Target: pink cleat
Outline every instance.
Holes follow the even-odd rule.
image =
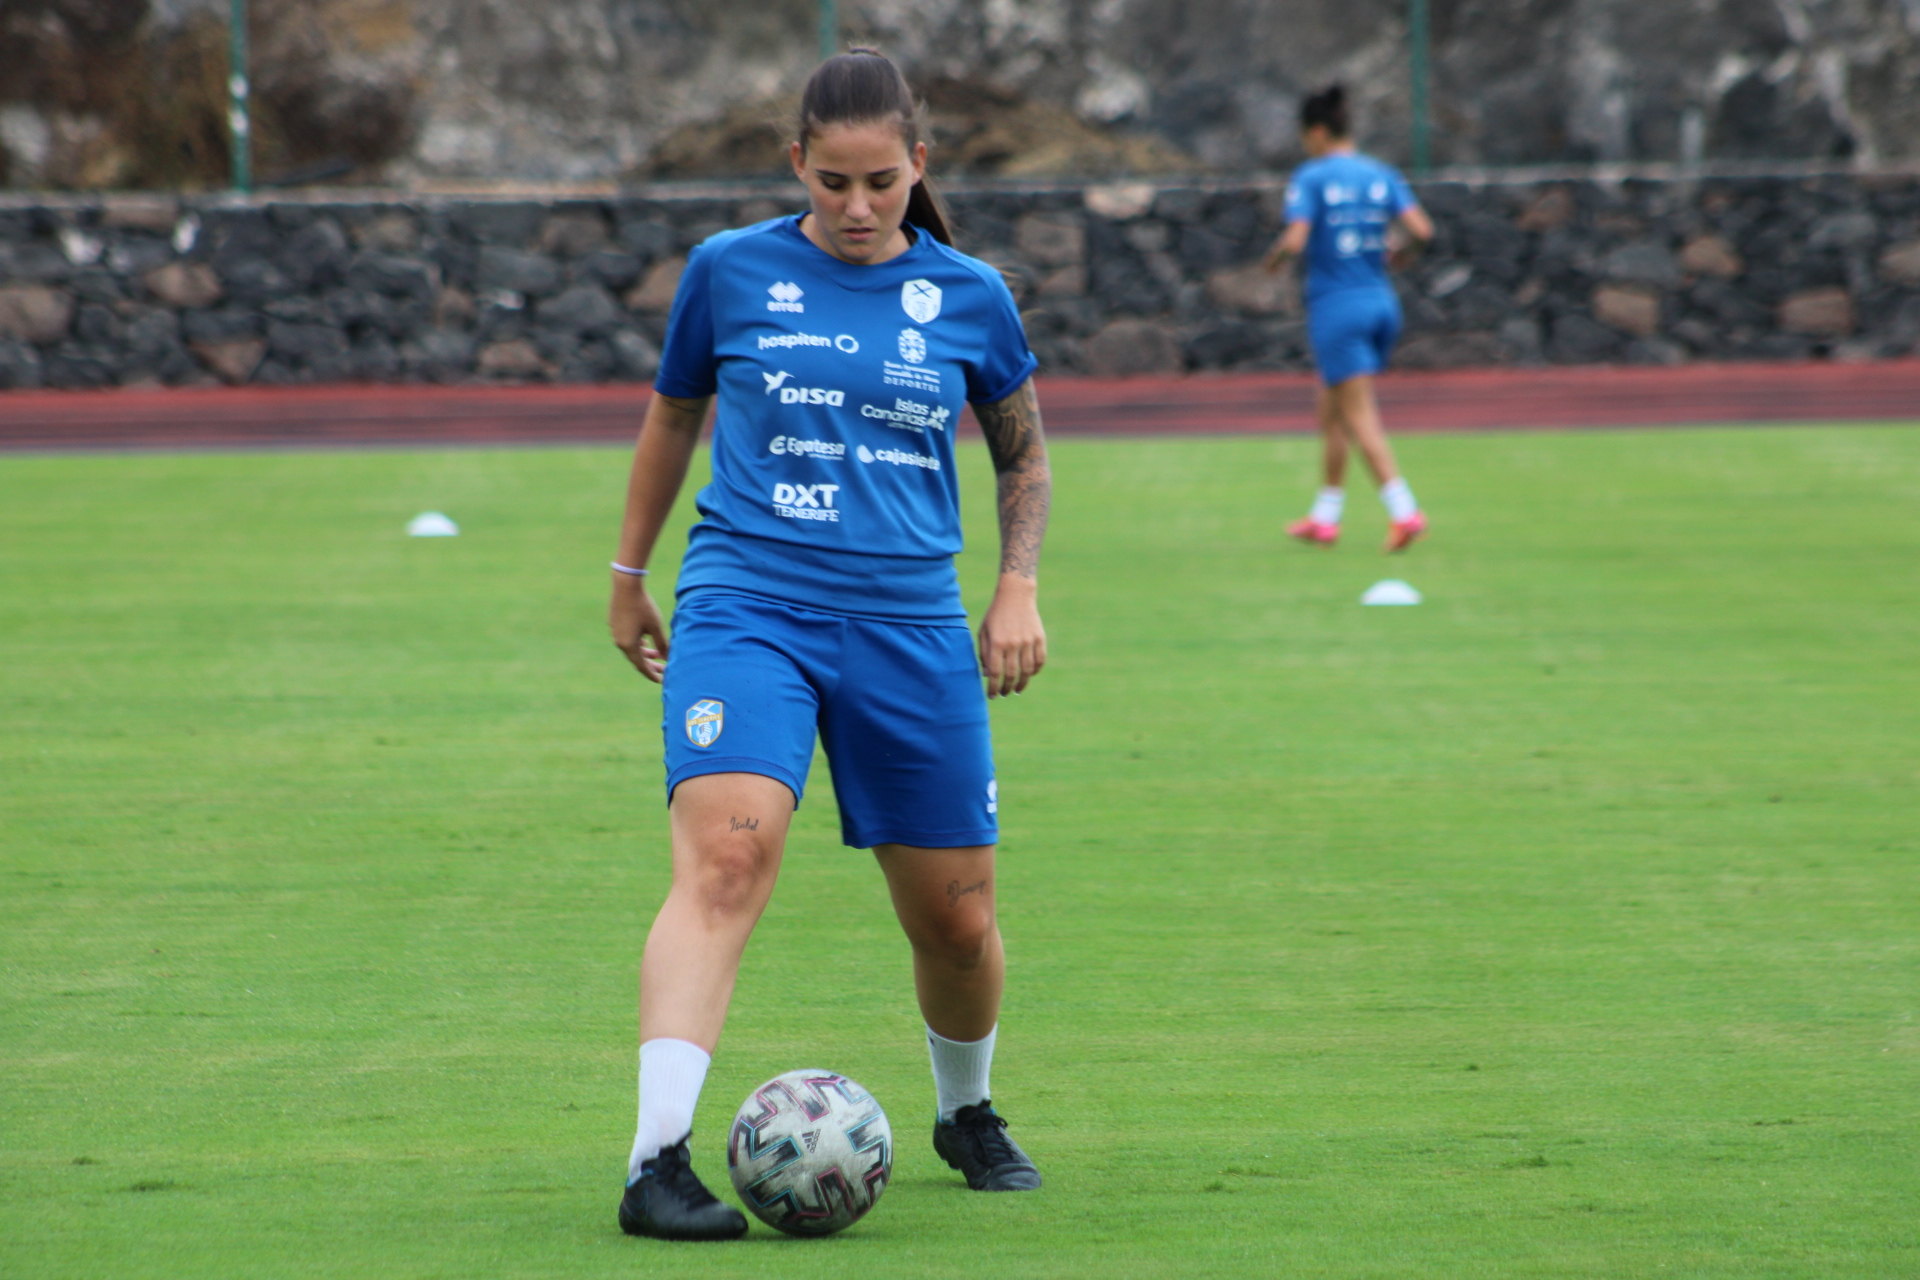
[[[1423,513],[1417,511],[1406,520],[1391,522],[1388,537],[1383,550],[1387,553],[1396,553],[1404,550],[1426,533],[1428,525],[1427,520]]]
[[[1337,542],[1339,535],[1339,525],[1321,522],[1308,517],[1290,524],[1286,531],[1289,536],[1306,543],[1327,546],[1332,546]]]

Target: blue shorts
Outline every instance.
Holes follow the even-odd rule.
[[[1355,377],[1378,374],[1385,369],[1401,331],[1402,317],[1398,299],[1389,289],[1359,288],[1336,290],[1309,301],[1307,326],[1321,380],[1326,386],[1336,386]]]
[[[816,612],[758,598],[702,590],[680,599],[662,693],[668,800],[681,781],[706,774],[744,772],[770,777],[790,787],[797,807],[811,766],[816,729],[827,756],[840,809],[844,843],[860,849],[891,842],[932,849],[997,844],[997,795],[986,701],[971,634],[966,627],[901,623]]]

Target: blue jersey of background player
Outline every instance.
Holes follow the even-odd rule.
[[[892,62],[868,49],[828,59],[807,82],[790,158],[810,197],[811,212],[716,236],[691,254],[677,293],[653,400],[638,440],[614,572],[609,624],[616,644],[663,692],[673,883],[648,937],[641,968],[639,1117],[618,1219],[628,1233],[678,1239],[731,1239],[747,1230],[742,1214],[712,1196],[691,1169],[688,1142],[698,1096],[725,1018],[743,949],[772,889],[819,735],[829,761],[847,844],[873,848],[910,944],[937,1092],[934,1149],[977,1190],[1034,1189],[1041,1179],[990,1104],[989,1073],[1005,970],[993,896],[998,802],[985,699],[1022,690],[1046,660],[1035,582],[1051,484],[1031,377],[1035,366],[1014,303],[997,271],[951,249],[944,217],[925,180],[914,98]],[[951,560],[961,543],[953,439],[961,409],[971,402],[998,472],[1002,572],[974,648]],[[671,658],[661,614],[644,588],[645,567],[687,472],[709,402],[715,402],[713,464],[678,580]]]
[[[1401,309],[1385,272],[1396,251],[1408,253],[1432,239],[1433,227],[1402,176],[1390,166],[1357,151],[1351,139],[1343,86],[1335,85],[1306,99],[1302,111],[1302,140],[1311,160],[1294,172],[1285,198],[1285,230],[1265,260],[1274,271],[1294,256],[1304,256],[1309,335],[1322,382],[1317,410],[1324,441],[1324,484],[1308,517],[1289,526],[1288,534],[1310,543],[1330,546],[1337,541],[1344,504],[1343,482],[1349,436],[1361,450],[1375,475],[1390,522],[1386,551],[1400,551],[1425,532],[1428,523],[1396,465],[1381,423],[1371,379],[1385,368],[1401,329]]]

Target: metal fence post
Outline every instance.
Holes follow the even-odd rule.
[[[1426,173],[1431,166],[1429,98],[1429,0],[1410,0],[1409,28],[1411,88],[1412,166],[1416,173]]]
[[[229,109],[230,143],[230,173],[233,189],[244,194],[251,190],[251,137],[246,0],[230,0]]]
[[[823,61],[839,52],[839,27],[836,0],[820,0],[819,6],[818,29],[820,56]]]

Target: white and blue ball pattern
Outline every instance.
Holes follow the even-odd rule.
[[[876,1204],[891,1175],[891,1130],[881,1106],[859,1084],[830,1070],[804,1069],[784,1073],[757,1088],[740,1107],[729,1134],[728,1165],[733,1186],[746,1207],[767,1224],[795,1236],[824,1236],[847,1228]]]

